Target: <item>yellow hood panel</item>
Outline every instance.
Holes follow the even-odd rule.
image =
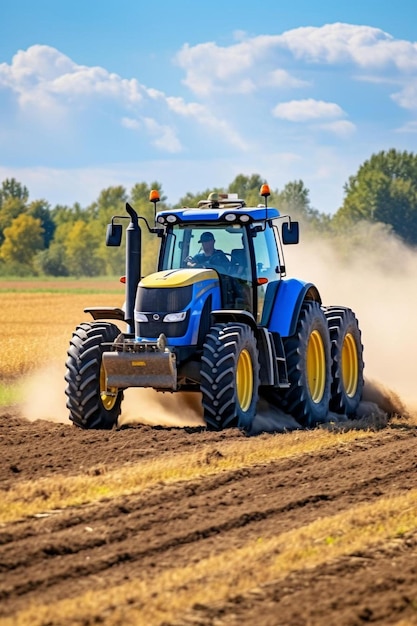
[[[165,270],[150,274],[142,279],[139,284],[141,287],[154,288],[168,288],[188,286],[204,280],[214,279],[218,279],[218,275],[213,269],[177,269]]]

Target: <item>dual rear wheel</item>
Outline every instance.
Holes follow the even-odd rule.
[[[328,419],[329,410],[339,414],[353,416],[360,402],[363,386],[363,349],[358,322],[352,310],[344,307],[329,307],[323,310],[317,302],[305,302],[302,307],[295,334],[283,340],[287,359],[288,377],[291,387],[283,392],[282,399],[283,408],[292,415],[303,425],[309,427]]]
[[[329,411],[353,417],[362,396],[363,382],[363,349],[358,322],[352,310],[344,307],[330,307],[323,309],[318,302],[310,301],[303,304],[294,335],[283,340],[287,363],[289,387],[279,392],[277,399],[281,408],[292,416],[303,426],[310,427],[328,420]],[[257,346],[253,332],[246,324],[217,324],[210,329],[205,342],[201,370],[201,386],[205,419],[209,428],[219,430],[227,426],[236,426],[249,430],[255,417],[259,391],[259,371]]]

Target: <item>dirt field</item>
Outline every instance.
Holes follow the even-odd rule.
[[[230,625],[239,624],[263,626],[321,624],[417,624],[417,533],[407,531],[383,543],[370,543],[363,550],[350,552],[310,567],[298,567],[259,584],[256,574],[244,593],[222,593],[205,601],[195,602],[161,620],[141,617],[141,607],[133,590],[131,597],[120,594],[100,608],[87,606],[86,593],[97,601],[121,586],[151,584],[174,570],[184,572],[206,559],[246,546],[249,540],[266,541],[361,505],[404,494],[417,487],[417,428],[412,423],[394,423],[345,443],[339,443],[316,451],[251,466],[217,472],[192,480],[164,482],[144,492],[97,500],[87,505],[69,507],[0,524],[0,624],[40,623],[45,625],[99,624]],[[44,480],[60,476],[90,475],[126,466],[187,454],[206,446],[205,464],[222,457],[232,442],[243,448],[250,439],[236,429],[213,434],[200,428],[166,428],[138,425],[102,432],[86,432],[66,424],[38,420],[29,421],[11,409],[0,414],[0,487],[5,495],[26,481],[33,481],[41,488]],[[35,621],[24,613],[33,605],[42,607]],[[261,435],[268,438],[293,439],[298,433]],[[62,613],[42,614],[47,606],[62,606]],[[178,596],[187,592],[187,582],[178,583]],[[64,613],[71,600],[79,613]],[[164,588],[153,592],[164,604]]]

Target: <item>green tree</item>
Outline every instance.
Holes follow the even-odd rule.
[[[255,173],[249,176],[241,174],[237,175],[228,188],[228,193],[237,193],[238,198],[245,200],[247,206],[256,206],[264,201],[260,194],[260,190],[265,181],[259,174]],[[268,200],[268,205],[276,204],[275,203],[274,193],[271,188],[271,196]]]
[[[38,273],[53,276],[68,276],[69,272],[68,273],[66,254],[65,248],[59,243],[53,241],[49,247],[37,253],[34,259],[34,266]]]
[[[63,224],[72,223],[78,220],[82,220],[87,221],[87,217],[86,212],[79,203],[75,203],[71,208],[65,205],[56,205],[51,211],[51,216],[56,228]]]
[[[405,151],[401,152],[392,149],[375,154],[361,165],[356,175],[350,177],[348,182],[345,186],[345,196],[343,205],[335,215],[334,220],[336,227],[340,228],[345,224],[362,220],[373,222],[379,222],[392,226],[394,232],[402,238],[405,242],[416,245],[417,241],[417,155]]]
[[[180,198],[177,204],[175,204],[175,208],[186,207],[197,207],[199,201],[207,199],[210,193],[214,192],[217,193],[224,193],[224,189],[218,187],[216,188],[209,188],[203,191],[195,193],[188,192]]]
[[[78,220],[71,227],[65,240],[66,262],[66,266],[69,274],[79,277],[84,276],[94,276],[102,273],[102,266],[97,251],[98,245],[97,238],[88,224],[82,220]]]
[[[44,244],[46,248],[49,246],[51,241],[52,241],[56,226],[53,220],[51,213],[50,205],[44,200],[37,200],[30,203],[27,208],[27,214],[40,220],[44,233]]]
[[[0,209],[0,244],[3,243],[5,235],[4,232],[6,228],[10,226],[14,219],[25,212],[25,206],[20,199],[11,197],[9,197],[2,202]]]
[[[303,180],[298,180],[287,183],[282,191],[278,193],[277,201],[278,207],[283,213],[288,213],[293,216],[301,217],[307,219],[311,209],[310,207],[309,190],[305,186]]]
[[[44,244],[43,234],[44,234],[40,219],[38,219],[26,214],[21,214],[12,221],[11,225],[4,230],[4,241],[0,249],[0,256],[3,261],[7,263],[16,263],[29,268],[33,268],[33,260],[36,253],[43,248]]]
[[[106,188],[100,192],[97,202],[94,203],[86,209],[86,215],[90,220],[97,218],[100,222],[105,224],[113,214],[124,214],[125,204],[128,198],[126,190],[123,186],[119,185]]]
[[[27,188],[13,178],[3,180],[0,190],[0,246],[4,240],[4,229],[11,225],[12,221],[22,213],[26,212],[26,205],[29,195]]]
[[[11,178],[12,179],[5,179],[2,183],[0,191],[0,206],[8,199],[13,198],[17,199],[21,201],[23,205],[27,203],[29,196],[28,189],[15,179]]]

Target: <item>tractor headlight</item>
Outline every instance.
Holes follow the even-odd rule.
[[[237,218],[236,214],[232,213],[227,213],[224,217],[225,220],[229,222],[237,221],[236,220]]]
[[[166,221],[171,224],[172,224],[176,223],[178,219],[176,215],[170,214],[166,216]]]
[[[250,221],[250,216],[246,214],[243,214],[239,216],[239,220],[242,222],[246,223]]]
[[[164,316],[163,321],[164,322],[179,322],[183,321],[186,317],[186,311],[181,312],[171,313],[170,313]]]
[[[148,322],[148,319],[146,315],[142,313],[135,311],[134,314],[134,318],[136,322]]]

